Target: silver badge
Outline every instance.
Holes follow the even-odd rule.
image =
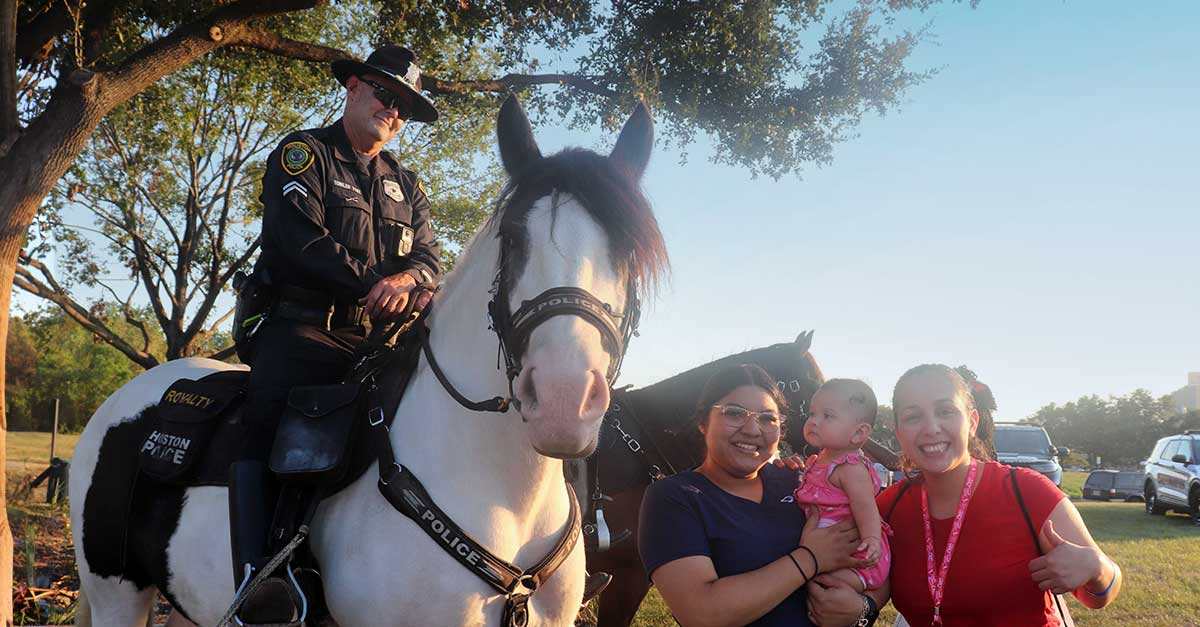
[[[402,202],[404,199],[404,195],[400,186],[397,182],[389,180],[383,180],[383,189],[385,194],[393,200],[397,202]]]
[[[412,250],[415,232],[410,226],[403,226],[400,245],[400,256],[407,256]]]

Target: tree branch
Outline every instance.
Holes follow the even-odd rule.
[[[236,306],[229,309],[220,317],[207,329],[202,332],[206,336],[214,334],[217,332],[219,326],[236,313]]]
[[[58,37],[68,31],[74,25],[66,2],[54,2],[46,11],[39,14],[29,22],[21,25],[20,31],[14,38],[14,46],[15,58],[27,66],[48,59]]]
[[[21,255],[14,279],[14,285],[25,291],[58,305],[63,312],[97,337],[123,353],[132,361],[147,369],[158,365],[158,360],[151,354],[143,350],[138,350],[118,335],[100,318],[74,300],[62,289],[47,266],[27,255]],[[28,268],[37,269],[47,281],[42,282]]]
[[[132,314],[128,307],[128,303],[126,303],[126,307],[124,311],[124,317],[126,322],[137,328],[141,332],[143,340],[143,352],[148,351],[151,340],[146,326],[140,318],[135,318]]]
[[[96,91],[104,101],[99,104],[103,112],[132,97],[160,78],[190,63],[220,45],[239,45],[245,32],[250,31],[252,41],[259,30],[250,23],[259,18],[311,9],[325,0],[240,0],[217,8],[193,22],[181,26],[166,36],[143,48],[123,61],[119,66],[104,75],[104,89]]]
[[[261,236],[252,243],[240,257],[231,264],[215,283],[214,287],[207,292],[204,299],[194,315],[185,332],[189,335],[194,335],[200,332],[213,307],[222,287],[232,278],[233,274],[243,266],[257,250],[261,243]]]
[[[226,361],[236,353],[236,345],[232,345],[215,352],[207,356],[207,358],[222,361]]]
[[[592,78],[569,74],[515,74],[511,73],[499,78],[479,80],[445,80],[429,75],[422,75],[422,86],[433,94],[464,94],[474,92],[504,93],[516,87],[551,84],[563,85],[608,98],[620,98],[621,94],[598,83]]]
[[[248,26],[240,29],[238,33],[226,40],[226,45],[250,47],[283,57],[313,62],[331,62],[336,60],[352,58],[351,54],[338,49],[291,39],[282,36],[277,33],[258,27]]]
[[[134,188],[137,192],[162,220],[165,227],[171,235],[177,246],[180,242],[180,236],[169,219],[164,209],[153,195],[145,186],[141,180],[136,178],[131,180]],[[115,129],[109,123],[105,122],[99,126],[103,137],[120,161],[123,168],[127,171],[135,170],[132,164],[131,158]],[[134,219],[126,208],[126,219]]]

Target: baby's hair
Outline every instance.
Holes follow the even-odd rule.
[[[844,393],[849,404],[855,408],[861,408],[863,415],[860,422],[868,424],[874,429],[878,410],[878,405],[876,397],[872,389],[865,382],[856,379],[840,378],[826,380],[817,391],[827,389],[836,390]]]

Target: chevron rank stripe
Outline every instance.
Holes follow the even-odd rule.
[[[308,193],[304,185],[298,181],[291,181],[282,186],[282,193],[285,197],[290,191],[298,191],[302,196],[307,197]]]

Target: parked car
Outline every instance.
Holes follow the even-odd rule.
[[[1183,434],[1161,438],[1156,444],[1145,464],[1143,491],[1146,513],[1159,516],[1169,510],[1190,515],[1196,523],[1200,525],[1200,430],[1188,430]]]
[[[1087,499],[1105,500],[1118,499],[1128,502],[1140,502],[1144,499],[1142,481],[1144,474],[1140,472],[1108,470],[1097,470],[1089,474],[1082,488],[1082,498]]]
[[[1069,448],[1053,446],[1048,435],[1041,426],[1007,423],[996,423],[994,434],[994,443],[999,461],[1004,464],[1029,468],[1046,476],[1057,486],[1061,485],[1062,471],[1058,458],[1069,454]]]

